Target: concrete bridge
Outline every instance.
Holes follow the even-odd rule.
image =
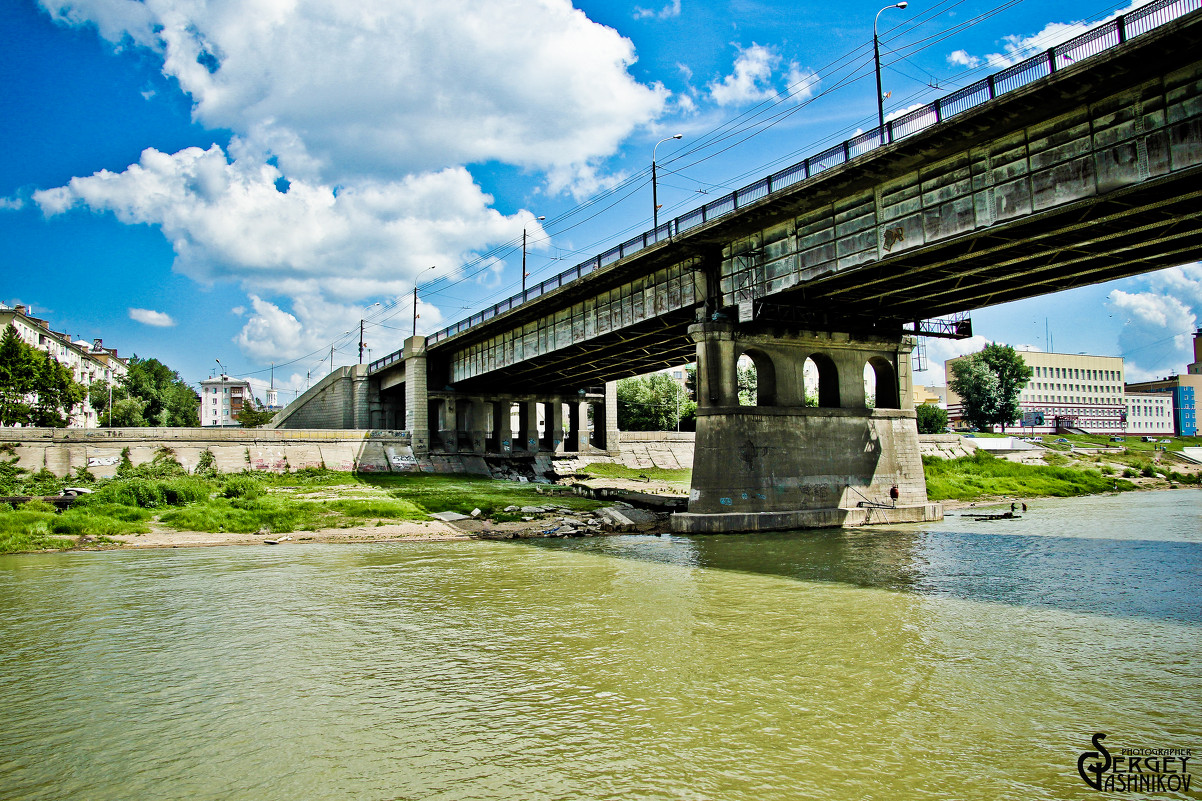
[[[680,531],[713,531],[839,524],[853,511],[886,520],[921,520],[941,513],[927,502],[911,402],[910,351],[915,335],[969,335],[965,311],[1180,264],[1202,253],[1202,14],[1199,0],[1160,0],[686,214],[429,337],[414,337],[385,359],[334,373],[279,415],[276,426],[403,429],[415,454],[441,450],[505,455],[615,448],[615,380],[696,360],[699,380],[697,441],[689,515],[677,515]],[[759,379],[755,406],[739,406],[735,364],[744,354],[754,361]],[[875,377],[876,408],[866,408],[865,369]]]

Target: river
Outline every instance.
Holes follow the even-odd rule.
[[[0,556],[0,799],[730,799],[1055,799],[1096,797],[1076,769],[1094,734],[1106,732],[1108,748],[1202,748],[1202,491],[1178,491],[1036,502],[1020,521],[977,522],[955,515],[938,524],[756,535],[412,544],[250,546],[147,551]],[[1197,782],[1188,793],[1154,792],[1142,798],[1199,797]]]

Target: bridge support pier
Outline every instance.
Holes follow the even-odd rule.
[[[688,513],[673,515],[673,530],[684,533],[713,533],[909,522],[941,519],[941,505],[928,503],[910,392],[902,394],[899,387],[909,386],[911,344],[901,337],[862,337],[816,332],[779,333],[737,329],[732,323],[702,323],[689,328],[697,345],[698,399],[696,446]],[[743,354],[751,358],[757,377],[755,405],[740,405],[736,363]],[[865,396],[865,374],[874,376],[877,408],[868,408]]]

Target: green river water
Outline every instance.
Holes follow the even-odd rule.
[[[1202,491],[1181,491],[1040,502],[1021,520],[982,524],[959,517],[924,526],[709,537],[614,537],[581,540],[212,548],[0,556],[0,799],[1067,799],[1099,797],[1078,775],[1077,758],[1101,731],[1109,748],[1202,748]],[[1155,791],[1123,797],[1197,798],[1202,792],[1196,782],[1188,792]]]

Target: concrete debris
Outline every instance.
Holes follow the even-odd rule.
[[[443,511],[445,512],[431,513],[430,517],[447,522],[451,522],[472,519],[467,515],[451,511]]]
[[[478,518],[481,513],[481,509],[475,507],[470,514],[472,518]]]

